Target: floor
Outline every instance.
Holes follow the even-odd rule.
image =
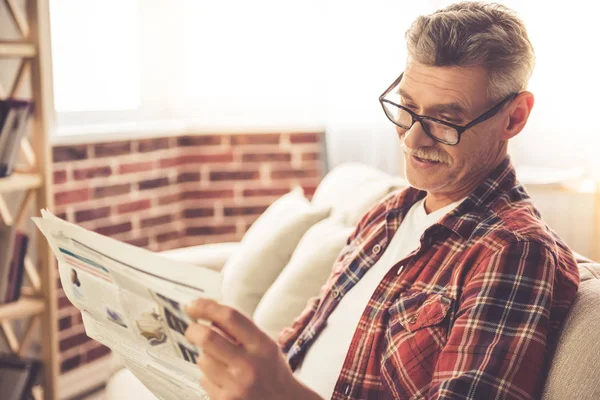
[[[105,394],[103,389],[102,391],[94,393],[82,398],[81,400],[105,400]]]
[[[104,387],[101,387],[94,391],[85,395],[79,396],[69,399],[70,400],[105,400],[105,392]]]

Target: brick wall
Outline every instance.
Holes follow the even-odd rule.
[[[310,199],[323,175],[323,135],[319,133],[270,133],[268,134],[192,135],[80,145],[57,146],[53,148],[54,174],[55,213],[60,217],[110,237],[155,251],[159,251],[208,243],[239,240],[254,221],[274,200],[286,193],[295,185],[301,185]],[[59,347],[61,355],[61,371],[65,372],[108,354],[108,350],[85,335],[79,312],[72,306],[59,287]]]

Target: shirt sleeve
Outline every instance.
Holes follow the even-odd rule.
[[[451,330],[446,343],[439,356],[430,389],[428,399],[530,399],[537,397],[545,371],[544,366],[546,352],[553,284],[556,262],[551,252],[541,244],[524,241],[509,245],[497,251],[477,265],[461,296]]]

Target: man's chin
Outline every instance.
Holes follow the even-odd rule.
[[[434,171],[425,171],[415,170],[412,168],[407,166],[405,169],[405,179],[408,181],[409,185],[419,190],[428,191],[440,186],[444,184],[444,179],[441,178],[439,173],[435,173]]]

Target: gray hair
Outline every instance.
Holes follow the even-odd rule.
[[[534,51],[523,22],[513,10],[498,4],[488,4],[473,1],[454,4],[428,15],[418,17],[413,23],[406,33],[406,39],[409,58],[423,64],[434,66],[458,66],[465,67],[482,66],[487,69],[489,77],[487,96],[493,100],[499,100],[509,94],[525,90],[535,64]]]

